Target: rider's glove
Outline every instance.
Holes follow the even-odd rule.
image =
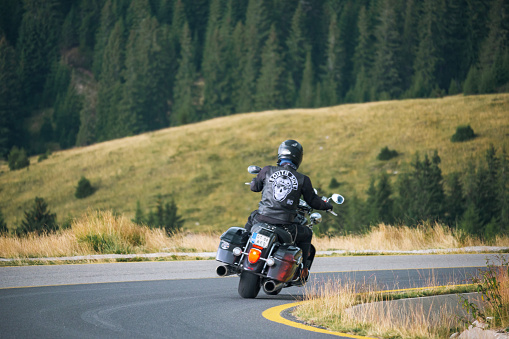
[[[331,204],[327,202],[327,206],[326,210],[333,210],[333,206]]]

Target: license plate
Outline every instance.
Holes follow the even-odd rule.
[[[255,233],[254,232],[251,238],[251,242],[255,245],[265,248],[268,246],[270,241],[270,237],[261,234]]]

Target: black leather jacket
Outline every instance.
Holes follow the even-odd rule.
[[[332,209],[332,205],[324,201],[315,193],[309,177],[296,171],[291,165],[285,165],[281,166],[265,166],[251,182],[251,190],[255,192],[262,192],[262,197],[260,202],[258,211],[262,215],[278,221],[282,224],[288,224],[293,222],[296,215],[300,197],[302,197],[313,209],[324,210]]]

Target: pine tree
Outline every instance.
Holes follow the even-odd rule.
[[[397,187],[398,195],[395,200],[395,219],[408,225],[416,225],[418,221],[416,219],[414,212],[415,208],[414,206],[414,202],[416,194],[412,179],[410,173],[404,173],[398,176]]]
[[[507,70],[504,70],[503,63],[503,58],[508,56],[507,51],[509,44],[509,25],[507,22],[507,17],[509,14],[509,4],[503,0],[494,0],[490,11],[488,24],[489,28],[489,33],[482,45],[479,63],[479,68],[481,72],[481,80],[479,86],[479,93],[486,93],[495,92],[499,86],[503,85],[509,82],[509,75]]]
[[[232,43],[229,52],[231,56],[231,75],[232,99],[233,112],[237,113],[241,112],[241,105],[243,96],[242,93],[242,85],[243,81],[242,74],[244,67],[245,50],[244,39],[244,27],[242,22],[238,22],[232,34]]]
[[[315,93],[314,92],[314,80],[313,64],[311,58],[311,51],[308,51],[306,58],[306,62],[305,67],[303,73],[301,86],[299,90],[299,96],[297,100],[297,107],[308,108],[313,107],[314,101],[315,103],[314,97]]]
[[[101,76],[99,81],[96,111],[96,122],[95,133],[97,141],[102,141],[120,137],[126,135],[122,129],[125,125],[126,121],[121,121],[120,104],[122,97],[122,89],[123,79],[122,75],[124,71],[125,59],[124,51],[125,47],[124,34],[124,26],[121,18],[115,25],[109,37],[102,56],[101,71]]]
[[[372,67],[374,51],[373,47],[374,43],[373,28],[365,6],[362,6],[359,12],[358,25],[359,36],[357,45],[355,51],[353,65],[353,73],[355,77],[354,85],[348,94],[345,100],[349,102],[365,102],[370,100],[370,95],[372,83],[368,78],[368,74]]]
[[[18,0],[4,0],[0,2],[0,36],[4,35],[6,39],[10,45],[14,45],[17,40],[19,33],[19,29],[23,14],[23,2]]]
[[[69,12],[65,18],[64,22],[62,26],[60,38],[60,48],[66,49],[70,49],[79,45],[79,27],[76,26],[79,22],[78,9],[78,5],[73,4]]]
[[[272,25],[270,32],[262,53],[262,66],[260,71],[260,75],[257,81],[257,85],[255,101],[255,109],[259,111],[264,110],[268,110],[282,108],[287,105],[284,101],[284,87],[286,78],[284,74],[284,63],[279,48],[279,43],[276,34],[275,25]]]
[[[452,173],[448,180],[448,185],[449,190],[445,197],[446,205],[446,210],[445,221],[449,226],[456,227],[460,221],[461,217],[465,211],[465,200],[463,196],[463,189],[462,187],[459,173]]]
[[[123,96],[121,104],[122,112],[125,116],[125,135],[135,134],[168,126],[167,115],[168,108],[167,103],[170,95],[166,78],[169,68],[166,50],[163,46],[169,43],[161,33],[160,27],[156,19],[152,17],[145,17],[136,29],[131,30],[127,47],[125,77],[125,83],[123,87]]]
[[[491,145],[486,152],[485,157],[485,163],[478,166],[477,171],[477,181],[478,185],[477,190],[476,208],[478,209],[480,223],[484,226],[488,224],[493,218],[498,218],[500,211],[497,202],[497,193],[499,189],[498,185],[499,183],[497,176],[498,176],[500,166],[500,162],[496,155],[495,147]]]
[[[139,200],[137,200],[135,215],[134,219],[132,221],[137,224],[140,225],[142,225],[146,223],[145,216],[143,211]]]
[[[132,1],[127,11],[125,23],[127,31],[138,30],[141,24],[143,20],[151,16],[151,12],[149,0],[139,0],[135,1]]]
[[[489,17],[491,1],[477,0],[466,0],[466,5],[464,9],[467,17],[465,27],[467,34],[466,40],[463,42],[467,51],[467,65],[477,65],[479,61],[479,54],[481,50],[480,46],[484,41],[488,34],[489,28],[489,22],[488,17]]]
[[[391,197],[392,189],[390,184],[389,177],[384,171],[379,178],[379,182],[376,189],[375,202],[377,213],[376,212],[378,221],[383,222],[389,224],[393,222],[393,201]]]
[[[160,0],[158,5],[157,8],[157,12],[156,16],[159,23],[163,25],[163,24],[167,24],[167,25],[171,24],[172,15],[173,7],[173,0]]]
[[[92,66],[92,61],[94,49],[96,35],[101,15],[101,10],[103,6],[103,1],[101,0],[80,1],[80,15],[81,23],[79,29],[80,52],[86,57],[86,67],[89,68]]]
[[[79,113],[80,120],[79,129],[78,133],[76,137],[76,146],[87,146],[93,144],[96,140],[96,112],[93,104],[97,101],[95,93],[90,96],[92,99],[84,101],[83,107]]]
[[[416,225],[422,221],[437,221],[442,220],[444,216],[445,196],[443,185],[443,179],[439,165],[441,160],[436,150],[431,160],[426,154],[422,162],[418,153],[416,153],[412,164],[413,169],[410,173],[404,174],[399,177],[397,186],[399,195],[396,201],[396,207],[395,211],[396,219],[400,219],[409,225]]]
[[[336,14],[333,14],[330,22],[326,54],[326,63],[323,67],[322,71],[323,75],[321,81],[321,105],[330,106],[337,104],[340,100],[339,90],[342,77],[341,71],[343,67],[345,56],[339,41],[340,33]],[[306,60],[306,67],[309,67],[308,60]],[[309,78],[305,80],[309,82]]]
[[[483,226],[480,219],[480,212],[478,208],[479,204],[479,188],[480,182],[478,181],[479,177],[478,173],[476,173],[476,167],[472,159],[467,163],[467,169],[463,178],[463,185],[466,209],[460,221],[459,227],[461,229],[469,234],[483,234],[484,232]]]
[[[99,27],[96,34],[96,43],[94,47],[94,57],[92,70],[96,78],[100,80],[100,76],[102,69],[103,56],[111,34],[117,22],[116,14],[114,8],[114,0],[107,0],[104,5],[101,12],[100,21]]]
[[[59,228],[56,222],[56,214],[52,213],[48,208],[48,206],[44,199],[36,196],[32,209],[24,212],[25,217],[17,231],[18,234],[27,234],[33,232],[37,234],[42,234],[48,232],[54,232]]]
[[[347,2],[338,19],[339,33],[338,40],[339,50],[338,61],[340,60],[341,64],[338,88],[338,100],[342,101],[349,89],[353,80],[353,61],[358,33],[356,29],[358,13],[358,4],[355,2]]]
[[[437,75],[443,66],[442,45],[445,41],[443,24],[445,12],[445,5],[444,0],[425,0],[423,4],[423,13],[419,24],[420,30],[419,44],[414,65],[414,76],[409,93],[411,97],[426,97],[430,96],[432,91],[439,85]]]
[[[377,40],[375,57],[373,69],[373,73],[377,94],[382,99],[398,98],[402,91],[402,84],[399,67],[400,63],[399,57],[401,48],[400,44],[401,38],[398,31],[396,14],[391,0],[384,0],[379,17],[379,24],[376,29],[376,34]]]
[[[469,66],[468,47],[466,42],[468,38],[466,9],[468,0],[461,0],[459,1],[448,1],[446,10],[445,33],[446,42],[444,43],[443,50],[444,64],[438,75],[440,85],[444,88],[453,81],[463,81],[468,71]],[[448,93],[452,95],[457,93]]]
[[[171,27],[170,31],[172,35],[170,37],[172,48],[175,52],[176,57],[180,57],[180,43],[183,33],[184,26],[187,21],[185,13],[184,6],[182,0],[175,0],[172,13]]]
[[[178,62],[179,66],[174,87],[174,102],[171,119],[172,125],[180,125],[189,123],[197,120],[197,111],[195,103],[195,83],[197,76],[196,68],[193,61],[194,59],[194,49],[190,34],[189,25],[185,22],[181,40],[181,55]]]
[[[76,145],[76,139],[80,125],[80,120],[79,113],[83,107],[82,98],[76,91],[76,90],[71,83],[64,95],[58,95],[55,103],[53,116],[56,127],[56,136],[61,148],[69,148]]]
[[[164,224],[163,226],[166,232],[170,236],[182,230],[182,226],[184,221],[180,215],[178,215],[178,209],[176,204],[173,198],[170,203],[165,203],[164,214]]]
[[[268,26],[267,13],[265,9],[263,1],[255,0],[250,0],[246,14],[246,23],[244,29],[244,56],[240,64],[243,65],[237,106],[239,112],[249,112],[253,110],[255,106],[256,82],[258,78],[261,64],[260,58],[262,47],[266,39],[269,27]]]
[[[9,44],[4,36],[0,34],[0,157],[5,157],[13,145],[15,140],[16,128],[16,122],[21,120],[21,113],[19,95],[19,81],[16,72],[16,61],[15,50]]]
[[[230,9],[227,15],[222,13],[226,10],[222,6],[222,0],[212,0],[204,49],[202,67],[202,72],[204,79],[204,114],[208,117],[212,117],[230,114],[232,110],[231,105],[231,98],[230,61],[227,54],[230,43],[230,29],[229,22],[222,20],[222,16],[232,15]]]
[[[459,228],[467,234],[474,235],[481,235],[481,223],[479,219],[479,212],[473,203],[470,203],[467,208],[459,224]],[[482,232],[484,231],[482,228]]]
[[[401,38],[401,43],[400,72],[402,83],[402,88],[407,89],[411,86],[412,79],[414,72],[414,66],[415,55],[418,48],[418,21],[417,19],[421,3],[421,1],[409,0],[404,3],[406,4],[403,27]]]
[[[305,66],[306,52],[310,47],[306,41],[303,30],[303,14],[301,1],[299,2],[291,22],[291,26],[288,38],[286,41],[287,51],[287,70],[291,75],[291,79],[293,82],[293,88],[300,88],[303,71]],[[296,93],[292,93],[292,104],[296,103],[295,102]]]
[[[20,80],[23,85],[23,93],[24,102],[31,104],[38,104],[38,99],[43,89],[48,74],[53,61],[57,56],[58,38],[60,34],[59,30],[61,19],[57,10],[57,0],[39,1],[34,1],[26,0],[23,2],[25,11],[23,17],[16,46],[19,57],[19,70]]]
[[[422,163],[417,156],[414,165],[414,170],[413,174],[418,195],[415,198],[415,212],[418,221],[437,221],[441,219],[443,215],[442,209],[445,203],[445,195],[444,195],[441,171],[439,167],[440,159],[436,151],[435,152],[431,161],[426,154]]]
[[[55,60],[52,65],[50,73],[47,78],[43,93],[43,98],[41,102],[44,105],[49,107],[54,106],[56,100],[58,95],[63,96],[65,95],[71,82],[71,68],[65,64],[62,60]]]
[[[369,224],[369,221],[366,220],[366,215],[363,213],[365,209],[364,203],[354,192],[345,203],[346,210],[345,225],[344,224],[345,233],[358,233],[362,231],[364,226]]]

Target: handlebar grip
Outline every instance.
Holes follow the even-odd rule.
[[[327,210],[326,212],[332,214],[334,216],[338,216],[338,214],[331,210]]]

